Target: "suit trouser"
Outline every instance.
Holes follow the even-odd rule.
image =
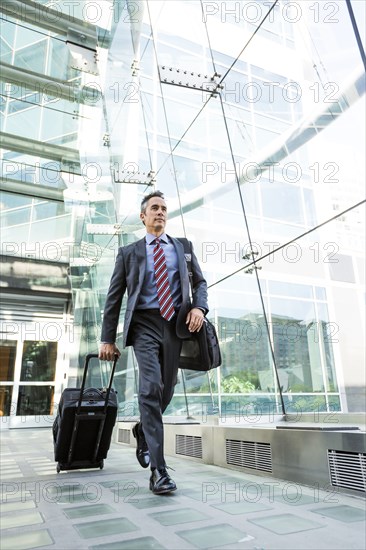
[[[164,449],[164,433],[162,415],[172,399],[177,378],[177,374],[182,341],[176,334],[176,314],[169,322],[161,317],[159,310],[136,310],[133,315],[131,326],[131,343],[134,349],[139,368],[139,386],[138,399],[143,431],[150,454],[151,468],[165,468]]]

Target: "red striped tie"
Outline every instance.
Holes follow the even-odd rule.
[[[153,253],[153,259],[158,298],[161,316],[168,321],[173,317],[175,312],[169,283],[165,255],[160,243],[160,239],[157,238]]]

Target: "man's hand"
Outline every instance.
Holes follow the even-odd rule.
[[[188,330],[191,332],[198,332],[201,328],[203,324],[204,320],[204,314],[202,310],[198,308],[192,308],[188,313],[186,319],[186,323],[188,326]]]
[[[112,344],[104,343],[105,344],[101,344],[99,351],[99,359],[113,361],[115,357],[117,354],[119,358],[121,354],[116,344]]]

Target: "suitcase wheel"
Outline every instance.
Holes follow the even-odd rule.
[[[104,468],[104,460],[101,461],[99,466],[101,470]]]

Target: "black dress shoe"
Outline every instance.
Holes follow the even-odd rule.
[[[153,469],[150,479],[150,483],[149,488],[155,494],[163,494],[172,492],[177,489],[175,482],[171,479],[167,472],[165,468],[161,469]]]
[[[135,437],[137,445],[136,450],[136,456],[139,463],[143,468],[147,468],[150,463],[150,456],[146,441],[143,432],[141,428],[141,423],[137,423],[132,430],[133,436]]]

